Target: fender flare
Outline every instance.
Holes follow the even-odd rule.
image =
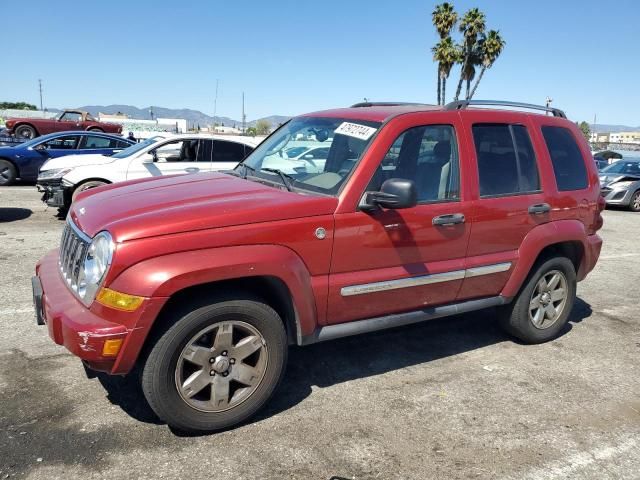
[[[317,324],[317,311],[310,273],[301,258],[289,248],[277,245],[250,245],[244,246],[221,247],[169,254],[145,260],[126,269],[107,285],[111,289],[149,298],[154,297],[167,298],[184,289],[213,282],[254,277],[274,277],[282,281],[289,291],[295,312],[296,334],[297,339],[314,331]],[[156,318],[152,318],[143,325],[149,327]]]
[[[518,250],[518,260],[512,274],[503,289],[502,295],[512,299],[519,291],[530,272],[540,253],[548,246],[565,242],[580,242],[585,254],[590,250],[587,241],[587,235],[584,224],[578,220],[559,220],[540,225],[531,230],[524,238]],[[577,279],[582,280],[588,272],[584,272],[586,263],[583,255],[577,273]]]

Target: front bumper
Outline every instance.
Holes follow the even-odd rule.
[[[52,180],[38,180],[36,184],[38,191],[43,193],[42,200],[45,204],[52,207],[63,208],[68,207],[70,203],[71,189],[63,184],[61,179],[56,179]]]
[[[628,188],[618,188],[606,186],[602,186],[601,189],[601,196],[603,196],[607,205],[629,206],[634,192]]]
[[[36,275],[32,281],[36,318],[47,325],[49,335],[55,343],[63,346],[73,354],[81,359],[92,369],[115,374],[126,374],[133,366],[149,329],[166,299],[148,299],[134,312],[124,312],[108,308],[94,302],[91,308],[87,308],[75,297],[61,277],[58,264],[58,251],[54,250],[41,259],[36,268]],[[102,352],[105,341],[112,339],[122,339],[123,343],[117,356],[104,356]]]

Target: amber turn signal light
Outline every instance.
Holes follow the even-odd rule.
[[[102,351],[102,356],[116,356],[118,353],[123,342],[123,339],[107,339],[104,343]]]
[[[105,306],[116,309],[126,311],[134,311],[143,303],[144,297],[135,296],[123,293],[107,288],[102,288],[96,297],[96,301]]]

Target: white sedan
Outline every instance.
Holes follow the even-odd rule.
[[[45,163],[40,171],[37,182],[38,189],[44,193],[43,200],[47,205],[62,208],[68,208],[76,194],[87,189],[127,180],[166,175],[205,172],[232,169],[252,151],[260,141],[251,137],[192,134],[161,134],[134,145],[110,157],[99,155],[66,156],[53,159]]]

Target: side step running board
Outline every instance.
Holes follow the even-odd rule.
[[[310,335],[301,337],[300,345],[305,345],[365,333],[412,324],[433,319],[444,317],[507,304],[510,300],[502,296],[465,301],[458,303],[434,307],[405,313],[367,319],[320,327]]]

